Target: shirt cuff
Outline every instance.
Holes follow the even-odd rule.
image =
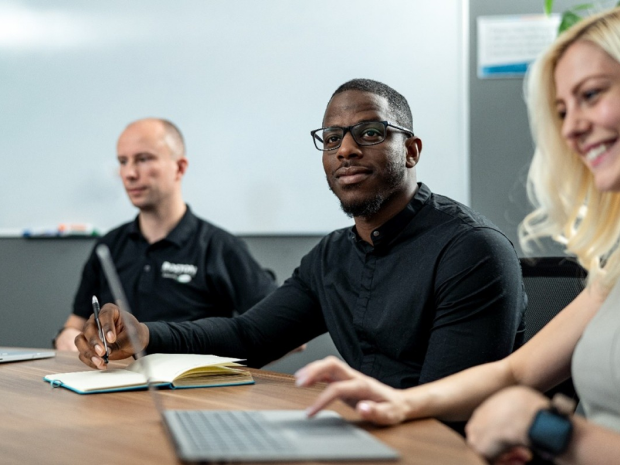
[[[150,322],[144,323],[149,330],[149,342],[147,346],[144,350],[145,354],[160,353],[166,353],[170,352],[170,342],[172,339],[172,333],[168,324],[164,322]]]

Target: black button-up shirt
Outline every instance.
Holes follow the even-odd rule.
[[[422,183],[417,192],[406,208],[371,234],[373,246],[360,239],[354,228],[338,230],[325,237],[303,260],[292,276],[277,290],[241,317],[227,320],[217,318],[178,324],[150,323],[149,352],[198,352],[246,358],[251,366],[261,366],[328,330],[343,359],[353,367],[394,387],[405,388],[446,376],[471,366],[503,358],[522,342],[523,332],[522,322],[526,302],[518,258],[509,240],[489,221],[462,205],[448,198],[434,194]]]
[[[231,317],[234,311],[243,313],[276,288],[272,277],[252,257],[242,241],[223,230],[195,216],[188,207],[182,219],[165,238],[150,245],[140,232],[138,218],[113,230],[96,242],[108,245],[133,313],[142,321],[181,321],[194,320],[212,316]],[[110,290],[94,250],[83,268],[82,278],[74,303],[74,314],[86,318],[92,313],[91,298],[96,295],[102,305],[113,300]]]

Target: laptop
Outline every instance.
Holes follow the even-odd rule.
[[[264,462],[321,460],[337,461],[395,460],[400,457],[397,452],[382,443],[370,434],[345,420],[334,411],[323,411],[313,418],[307,418],[304,410],[165,410],[157,392],[149,383],[149,390],[179,459],[185,462]],[[100,244],[96,250],[114,298],[121,309],[131,313],[107,246]],[[129,332],[128,336],[135,348],[139,346],[136,342],[137,335]],[[147,363],[145,376],[150,379]]]
[[[47,358],[55,357],[55,351],[45,351],[26,349],[14,348],[10,348],[0,347],[0,363],[22,361]]]

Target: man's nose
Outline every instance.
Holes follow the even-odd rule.
[[[135,179],[137,176],[137,172],[135,164],[128,162],[127,164],[121,167],[121,177],[125,179]]]
[[[362,152],[360,146],[357,144],[352,135],[351,132],[347,132],[343,137],[341,144],[337,151],[338,158],[362,157]]]

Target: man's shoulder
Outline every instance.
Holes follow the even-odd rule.
[[[433,215],[436,219],[438,223],[449,223],[460,226],[464,229],[486,228],[501,232],[496,225],[483,215],[471,208],[449,197],[439,194],[433,193],[428,201],[426,206],[429,210],[429,214]]]
[[[424,222],[428,231],[433,234],[435,241],[442,243],[444,250],[458,250],[460,254],[469,256],[479,254],[495,255],[500,256],[504,254],[516,255],[513,242],[496,225],[483,215],[469,207],[449,197],[438,194],[432,194],[427,203],[429,211]]]
[[[432,234],[433,242],[444,246],[456,246],[460,248],[466,244],[465,248],[476,249],[480,247],[497,247],[514,251],[514,246],[511,240],[490,220],[473,209],[447,196],[433,193],[429,197],[425,205],[424,212],[416,223],[416,228],[423,228],[423,234],[427,235]]]
[[[200,249],[208,250],[212,253],[218,251],[222,253],[233,252],[247,249],[247,245],[241,238],[221,227],[192,213],[194,220],[192,223],[192,230],[190,234],[193,238],[190,243],[199,244]]]
[[[95,252],[98,245],[104,244],[113,252],[123,248],[127,242],[131,232],[135,228],[134,224],[135,220],[122,224],[112,229],[102,236],[97,238],[91,250],[91,253],[87,262],[93,262],[98,263],[99,261]]]
[[[97,239],[97,244],[102,243],[109,245],[115,243],[118,239],[131,233],[135,228],[135,219],[118,226],[112,229],[102,236]]]
[[[222,241],[227,243],[240,241],[240,238],[223,228],[209,221],[195,215],[194,216],[196,220],[195,228],[195,232],[205,239],[217,241]]]

